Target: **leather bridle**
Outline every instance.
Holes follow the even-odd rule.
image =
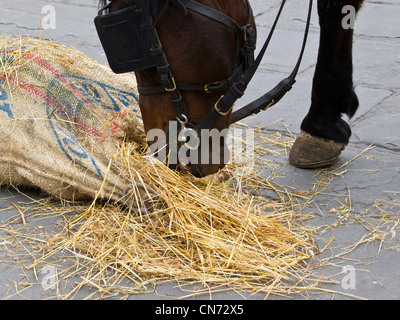
[[[222,24],[234,32],[236,39],[236,65],[234,71],[228,78],[215,82],[202,85],[176,82],[161,43],[158,37],[155,25],[149,12],[145,10],[145,0],[136,0],[135,6],[113,14],[106,14],[111,2],[99,11],[99,15],[95,20],[96,26],[111,67],[118,73],[152,68],[156,67],[161,79],[161,85],[146,87],[138,87],[139,94],[150,95],[168,92],[170,96],[177,120],[181,123],[182,129],[189,128],[199,132],[203,129],[211,129],[216,122],[230,114],[236,101],[242,97],[247,87],[257,70],[268,47],[286,2],[283,0],[276,18],[268,36],[256,60],[254,60],[254,53],[256,45],[256,32],[252,26],[254,16],[248,0],[246,0],[249,10],[247,24],[241,27],[230,17],[214,9],[192,0],[169,0],[180,9],[183,15],[187,15],[189,10]],[[300,67],[306,44],[311,20],[312,0],[310,0],[307,20],[303,42],[300,54],[295,67],[291,74],[280,82],[270,91],[258,99],[231,114],[231,125],[251,115],[256,114],[271,107],[281,100],[286,93],[291,90]],[[112,34],[105,30],[115,28],[115,21],[122,20],[122,14],[127,17],[123,22],[128,24],[133,31],[133,37],[137,37],[136,42],[143,50],[143,62],[124,61],[120,63],[109,41]],[[229,91],[216,102],[214,106],[200,123],[196,124],[189,123],[187,115],[187,107],[181,93],[186,90],[203,92],[208,94]],[[139,34],[144,34],[146,38],[141,38]],[[133,59],[139,59],[137,54]],[[129,51],[129,44],[125,44]]]

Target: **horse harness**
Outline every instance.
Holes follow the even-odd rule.
[[[145,4],[146,0],[136,0],[135,5],[112,13],[108,13],[111,2],[101,9],[95,21],[97,31],[111,68],[115,73],[123,73],[148,69],[157,68],[161,81],[161,85],[149,87],[138,87],[139,94],[145,95],[158,94],[168,92],[170,95],[175,114],[183,129],[190,128],[199,132],[203,129],[211,129],[214,124],[222,118],[229,115],[233,108],[234,103],[243,96],[248,85],[256,72],[267,49],[286,2],[283,0],[280,8],[269,35],[255,61],[254,54],[256,46],[256,32],[252,26],[254,15],[248,0],[245,0],[249,9],[247,24],[241,27],[230,17],[216,10],[192,0],[169,0],[186,16],[190,10],[222,24],[233,31],[236,37],[236,65],[234,71],[228,78],[215,82],[202,85],[182,83],[176,83],[161,43],[151,14]],[[272,90],[253,102],[232,113],[231,124],[271,107],[281,100],[286,93],[291,90],[298,72],[305,48],[311,19],[312,0],[310,0],[306,28],[300,55],[296,65],[292,73],[276,85]],[[227,94],[222,96],[201,122],[195,125],[189,122],[187,116],[187,108],[180,91],[184,90],[201,91],[207,93],[225,92],[229,88]]]

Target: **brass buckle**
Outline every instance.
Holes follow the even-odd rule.
[[[224,95],[222,95],[220,99],[215,103],[214,108],[217,113],[221,116],[223,117],[228,115],[231,111],[233,109],[233,105],[231,106],[227,112],[222,112],[218,107],[218,106],[220,102],[224,97]]]
[[[174,77],[173,78],[172,74],[170,79],[173,85],[173,88],[169,88],[165,87],[164,88],[166,92],[171,92],[176,91],[177,87]]]
[[[275,104],[275,100],[273,99],[270,104],[266,106],[263,110],[264,111],[265,111],[271,107]]]
[[[214,85],[218,85],[222,82],[221,81],[217,81],[215,82],[209,83],[204,85],[204,91],[209,94],[211,94],[212,93],[209,88],[209,87]]]

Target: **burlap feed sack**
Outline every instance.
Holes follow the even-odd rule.
[[[122,198],[124,189],[130,183],[120,175],[121,167],[113,161],[109,168],[110,161],[116,153],[125,133],[121,128],[129,126],[131,138],[136,139],[139,145],[143,143],[143,130],[138,109],[136,83],[133,74],[116,75],[107,67],[75,50],[47,41],[24,38],[0,38],[0,184],[5,185],[38,187],[51,195],[64,199],[79,199],[96,196],[101,189],[100,198],[118,201]]]

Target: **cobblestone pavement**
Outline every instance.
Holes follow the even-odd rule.
[[[356,24],[354,52],[354,80],[361,104],[358,112],[350,121],[353,133],[350,143],[336,166],[336,176],[324,193],[317,196],[308,208],[310,212],[315,212],[315,217],[311,222],[312,226],[336,225],[320,229],[318,236],[320,247],[324,247],[330,239],[329,249],[318,257],[323,259],[343,253],[340,257],[331,260],[331,264],[317,271],[322,275],[328,275],[339,284],[326,284],[322,286],[323,294],[310,294],[307,298],[313,299],[350,298],[360,297],[370,299],[400,299],[400,250],[398,226],[400,214],[400,129],[399,122],[400,100],[400,27],[398,21],[400,14],[400,2],[396,0],[367,1],[360,13]],[[96,14],[95,0],[0,0],[0,35],[16,34],[34,36],[40,36],[39,23],[43,6],[52,5],[56,10],[56,29],[43,31],[42,36],[74,47],[105,63],[105,58],[92,22]],[[268,54],[245,96],[243,103],[264,93],[289,73],[297,58],[301,43],[307,9],[305,0],[289,0]],[[271,131],[299,133],[300,122],[309,108],[311,83],[317,55],[319,31],[317,15],[314,11],[309,41],[297,82],[292,91],[274,108],[248,120],[248,124],[262,126],[265,131]],[[35,282],[35,275],[25,270],[21,252],[9,252],[16,249],[0,243],[0,282],[0,298],[31,298],[40,299],[46,295],[39,284],[22,291],[21,283]],[[296,169],[287,165],[287,156],[283,154],[275,160],[275,165],[266,174],[274,173],[276,183],[304,189],[312,188],[317,172]],[[264,39],[273,20],[280,0],[250,0],[255,12],[260,40]],[[17,211],[8,208],[11,197],[13,202],[26,199],[14,191],[1,189],[0,194],[0,225],[5,224],[9,217],[19,215]],[[157,288],[160,294],[180,296],[181,292],[172,285],[164,285]],[[49,229],[58,219],[51,218],[28,226],[33,228],[45,223]],[[240,294],[217,294],[215,298],[241,299]],[[40,193],[28,192],[29,197],[40,198]],[[153,294],[138,297],[144,299],[159,298]],[[353,269],[354,283],[346,282]],[[245,295],[249,299],[260,299],[261,295]],[[351,245],[357,242],[361,244],[353,248]],[[303,298],[298,295],[291,298]]]

